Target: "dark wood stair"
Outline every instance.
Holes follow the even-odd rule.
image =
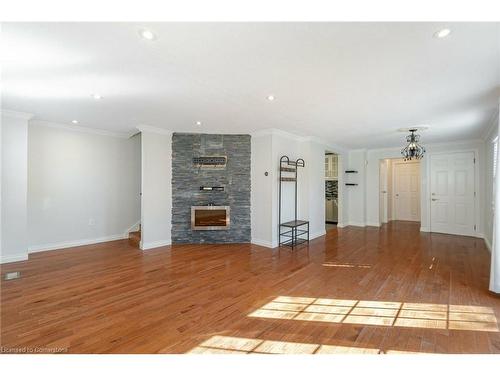
[[[139,230],[140,231],[129,232],[129,242],[135,246],[139,247],[140,242],[141,238],[141,231]]]

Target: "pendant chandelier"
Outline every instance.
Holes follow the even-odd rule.
[[[409,129],[410,133],[406,138],[408,144],[400,151],[403,156],[405,161],[409,161],[414,159],[417,160],[422,159],[425,153],[425,148],[418,144],[420,136],[414,133],[419,129]]]

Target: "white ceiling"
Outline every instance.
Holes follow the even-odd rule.
[[[500,79],[500,23],[148,23],[3,23],[2,28],[2,108],[11,110],[34,113],[37,119],[68,124],[76,118],[81,126],[129,133],[140,124],[179,131],[247,133],[268,128],[277,128],[301,135],[319,136],[332,142],[354,148],[396,146],[402,143],[405,134],[396,132],[398,128],[426,124],[431,127],[422,134],[422,144],[478,138],[485,131],[498,103]],[[144,27],[156,32],[158,40],[148,41],[139,37],[138,30]],[[434,38],[433,33],[445,26],[452,30],[451,36],[443,39]],[[104,98],[97,102],[91,96],[95,92]],[[277,98],[272,102],[265,99],[270,93]],[[203,121],[201,128],[195,125],[196,121]]]

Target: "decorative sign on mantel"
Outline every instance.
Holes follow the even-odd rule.
[[[193,163],[196,167],[206,169],[221,169],[226,167],[227,161],[227,157],[225,156],[203,156],[201,157],[194,157],[193,159]]]

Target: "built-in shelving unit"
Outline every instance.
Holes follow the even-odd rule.
[[[279,246],[290,246],[292,249],[301,244],[309,241],[309,221],[301,220],[297,220],[297,186],[298,168],[305,166],[305,162],[302,158],[295,161],[290,160],[288,156],[283,156],[280,158],[279,183],[279,203],[278,220],[279,224],[278,231]],[[283,202],[282,183],[294,182],[294,220],[282,222],[282,204],[292,204],[292,202]]]
[[[338,154],[328,153],[325,156],[325,179],[328,180],[337,180],[338,178]]]

